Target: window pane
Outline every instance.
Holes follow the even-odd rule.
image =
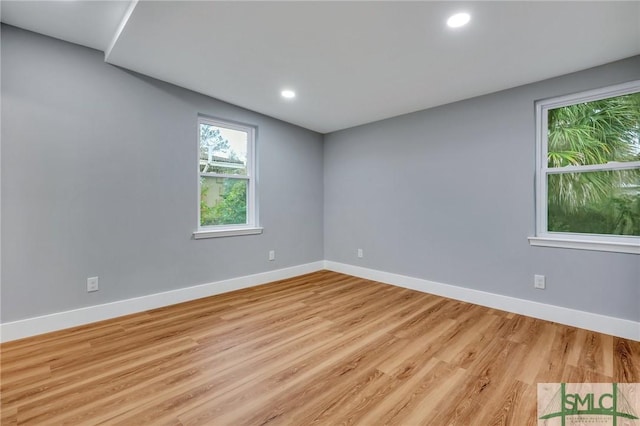
[[[200,173],[234,174],[247,175],[247,157],[248,135],[246,132],[202,123],[200,125]]]
[[[555,232],[625,235],[640,236],[640,169],[629,170],[550,174],[547,179],[548,187],[548,231]]]
[[[585,165],[604,164],[610,162],[619,162],[640,161],[640,93],[631,94],[557,108],[548,110],[548,167],[562,167],[572,165]]]
[[[201,177],[200,204],[201,226],[243,224],[247,224],[247,180],[241,179],[210,177]]]

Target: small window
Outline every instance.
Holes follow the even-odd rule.
[[[640,81],[604,89],[537,102],[537,220],[537,238],[532,238],[532,244],[601,250],[640,253]],[[544,244],[545,240],[550,240],[553,244]]]
[[[255,141],[255,131],[253,127],[241,125],[200,117],[198,121],[198,171],[199,175],[198,190],[199,205],[198,212],[198,231],[193,235],[197,238],[202,238],[259,233],[261,229],[256,226]]]

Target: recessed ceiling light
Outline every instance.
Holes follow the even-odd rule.
[[[290,99],[295,98],[296,94],[293,90],[282,90],[281,92],[281,96],[285,98]]]
[[[458,13],[449,17],[447,21],[447,25],[452,28],[457,28],[465,25],[469,22],[471,17],[468,13]]]

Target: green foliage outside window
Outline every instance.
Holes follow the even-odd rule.
[[[201,226],[240,224],[245,224],[247,219],[246,216],[247,200],[246,195],[246,181],[241,179],[224,179],[223,187],[223,191],[218,202],[212,206],[208,205],[206,201],[210,187],[201,183],[200,213],[201,215]]]
[[[613,162],[623,162],[640,161],[640,93],[625,95],[548,110],[548,167],[557,167],[606,164]],[[626,170],[592,171],[548,174],[548,230],[555,232],[569,232],[620,235],[640,235],[640,168]]]
[[[206,177],[200,176],[200,226],[247,224],[247,180],[224,177]],[[245,165],[232,148],[229,142],[221,133],[219,128],[212,125],[200,124],[200,171],[210,173],[229,174],[246,173]],[[220,167],[220,163],[226,163],[227,167]]]

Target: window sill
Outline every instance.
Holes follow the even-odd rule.
[[[249,228],[229,228],[213,230],[201,230],[193,232],[193,238],[197,240],[200,239],[227,237],[233,236],[252,235],[260,234],[264,231],[262,227],[253,227]]]
[[[611,242],[592,240],[573,239],[566,237],[527,237],[531,246],[537,246],[561,248],[587,250],[624,253],[635,254],[640,254],[640,239],[635,242]]]

